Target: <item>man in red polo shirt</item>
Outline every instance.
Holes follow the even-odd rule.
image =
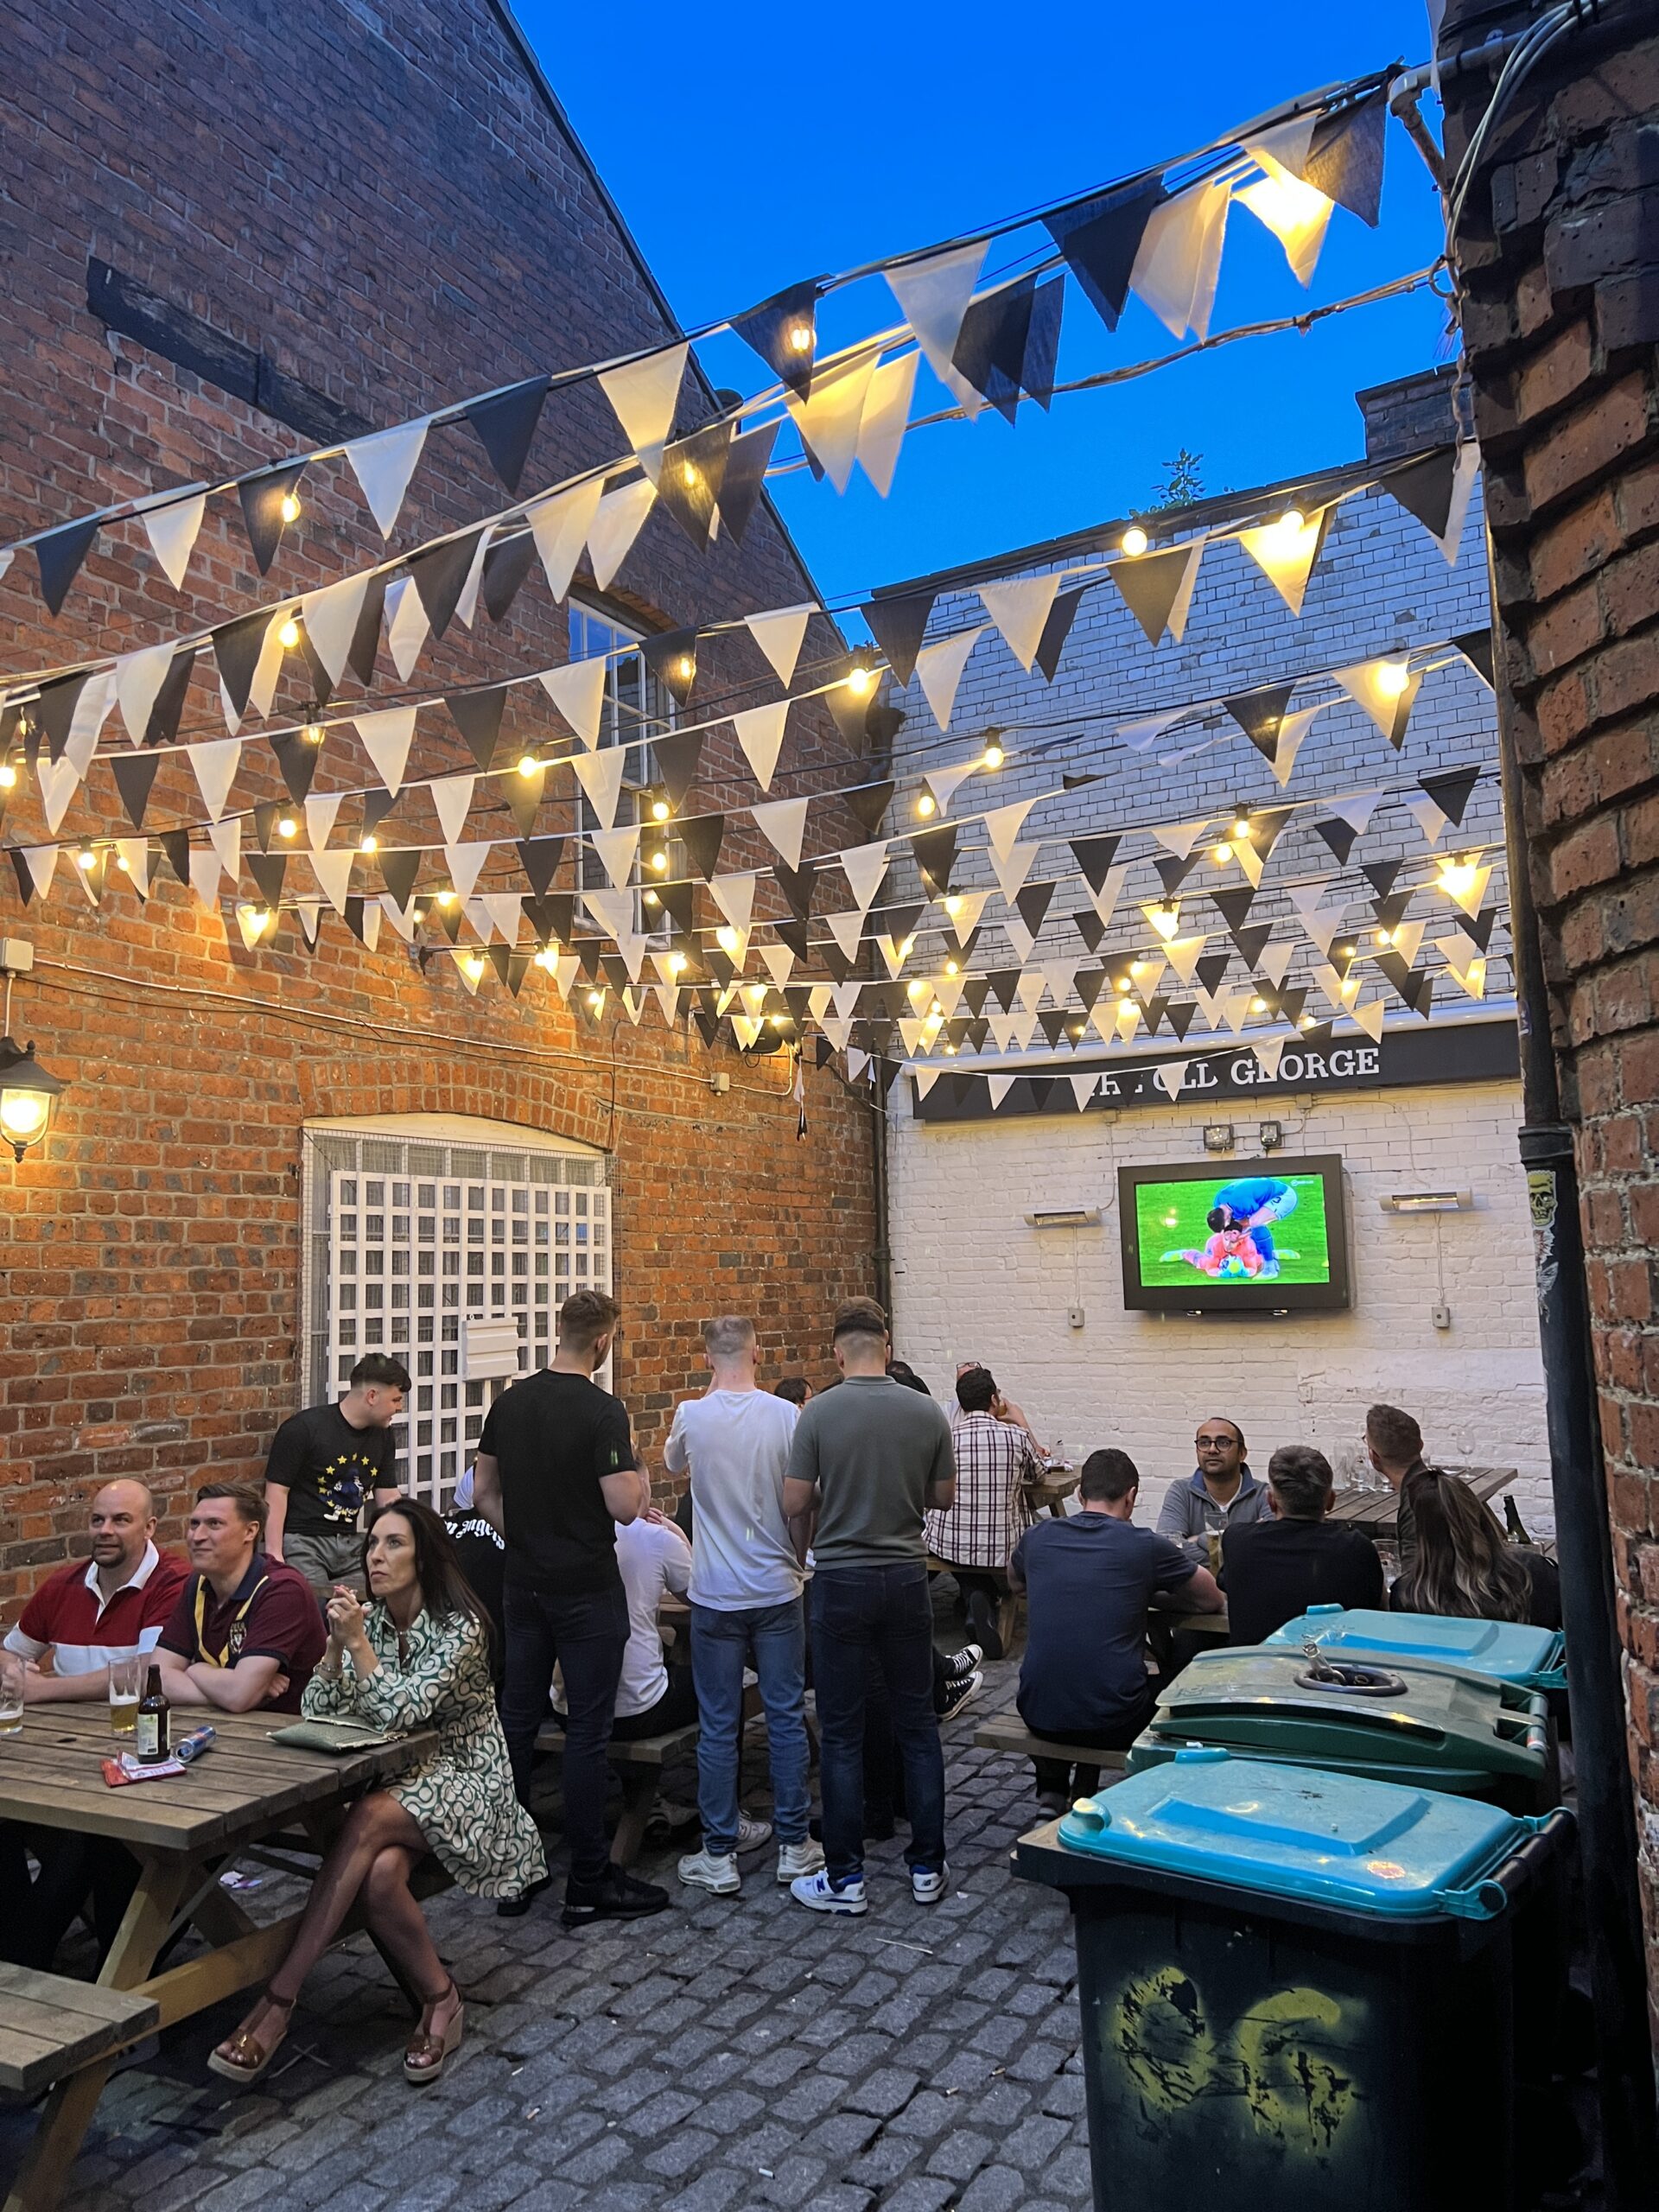
[[[73,1561],[50,1577],[29,1599],[19,1620],[5,1637],[5,1647],[27,1660],[26,1702],[91,1700],[106,1696],[111,1659],[152,1650],[175,1605],[188,1572],[181,1560],[156,1547],[154,1501],[145,1483],[124,1478],[105,1485],[93,1497],[90,1518],[92,1555],[89,1562]],[[39,1663],[51,1651],[52,1672],[43,1672]]]
[[[261,1494],[246,1484],[209,1484],[198,1491],[186,1534],[192,1573],[156,1648],[163,1690],[172,1705],[213,1707],[224,1712],[300,1713],[302,1691],[327,1644],[323,1618],[304,1576],[262,1550],[266,1505]]]

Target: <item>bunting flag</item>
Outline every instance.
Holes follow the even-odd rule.
[[[422,417],[346,444],[344,454],[355,476],[383,537],[389,539],[395,526],[414,470],[424,444],[430,417]]]
[[[532,540],[555,601],[563,601],[597,513],[604,488],[603,477],[595,476],[533,504],[525,512]]]
[[[689,351],[683,340],[599,373],[598,383],[610,404],[632,452],[653,486],[657,480],[664,445],[671,430]]]
[[[602,830],[609,832],[614,825],[626,765],[626,748],[617,745],[592,753],[570,755],[570,763],[578,782]]]
[[[445,845],[453,845],[458,842],[471,806],[476,779],[471,773],[431,780],[428,786]]]
[[[160,762],[159,756],[151,751],[116,757],[111,765],[124,809],[134,828],[142,830],[149,796]]]
[[[201,527],[206,508],[206,493],[198,492],[192,497],[169,493],[164,504],[143,507],[141,516],[155,557],[175,590],[181,590],[188,563]],[[269,566],[269,558],[257,563],[263,575]],[[245,485],[243,492],[245,506],[250,487]]]
[[[952,799],[962,783],[981,766],[980,759],[976,756],[966,761],[946,767],[930,767],[924,779],[926,790],[931,794],[940,814],[946,813]]]
[[[1179,643],[1182,641],[1206,540],[1198,537],[1182,545],[1106,563],[1107,572],[1152,645],[1158,646],[1166,632]]]
[[[407,707],[356,716],[354,724],[367,754],[387,791],[395,798],[400,791],[416,725],[416,709]]]
[[[1495,689],[1495,670],[1492,632],[1490,628],[1460,634],[1451,641],[1490,691]]]
[[[1180,341],[1190,333],[1200,340],[1206,339],[1217,283],[1231,186],[1224,179],[1197,185],[1149,210],[1132,270],[1131,289]]]
[[[733,441],[734,425],[730,421],[718,421],[667,448],[658,482],[659,499],[696,545],[706,545],[714,525],[717,502],[721,493],[727,461]]]
[[[816,311],[821,287],[812,283],[802,283],[787,288],[730,322],[731,330],[754,351],[786,389],[804,397],[810,390],[816,342]]]
[[[930,590],[874,599],[859,610],[900,688],[909,686],[937,595]]]
[[[722,813],[685,819],[677,825],[677,833],[696,872],[705,880],[712,880],[723,838],[725,818]]]
[[[516,494],[551,381],[547,373],[524,380],[494,395],[471,402],[462,412],[479,437],[493,471],[509,493]]]
[[[792,681],[808,623],[817,607],[810,603],[744,618],[744,626],[785,689]]]
[[[959,683],[968,659],[985,626],[980,626],[924,646],[916,657],[915,672],[938,727],[948,731]]]
[[[1327,505],[1306,516],[1294,509],[1271,524],[1240,532],[1237,542],[1272,584],[1293,615],[1300,617],[1311,573],[1323,547],[1332,508]]]
[[[600,744],[610,671],[607,659],[600,657],[571,663],[563,667],[542,672],[538,679],[553,706],[586,748],[592,753]]]
[[[988,242],[981,239],[887,269],[886,280],[931,369],[950,387],[955,386],[954,350],[988,251]]]
[[[1327,194],[1303,180],[1317,115],[1310,111],[1245,142],[1246,149],[1264,172],[1261,181],[1236,189],[1235,196],[1280,240],[1293,273],[1305,288],[1312,283],[1335,203]]]
[[[1052,683],[1058,672],[1059,659],[1070,634],[1085,588],[1082,586],[1058,594],[1047,617],[1035,653],[1035,662],[1048,683]]]
[[[1281,728],[1295,683],[1294,679],[1224,698],[1221,703],[1270,765],[1275,760]]]
[[[174,662],[175,647],[165,642],[122,657],[115,664],[116,696],[129,739],[136,747],[149,741],[151,716]],[[188,666],[194,658],[193,652],[182,656]]]
[[[60,614],[68,592],[96,537],[99,526],[97,518],[86,518],[73,522],[35,539],[34,545],[42,600],[54,618]]]
[[[1110,330],[1116,329],[1128,297],[1132,274],[1149,218],[1166,197],[1161,181],[1138,181],[1044,218],[1045,226],[1087,297]]]
[[[424,607],[407,575],[396,578],[387,589],[385,603],[387,610],[387,644],[400,678],[406,683],[410,679],[429,632]]]
[[[451,886],[460,900],[466,901],[473,897],[480,875],[493,849],[489,842],[472,842],[467,844],[445,846],[444,859]]]
[[[1027,798],[989,811],[983,817],[983,824],[991,849],[998,860],[1006,862],[1014,848],[1019,834],[1036,801]]]
[[[1320,114],[1311,136],[1308,155],[1293,173],[1375,228],[1379,219],[1388,110],[1388,88],[1377,86],[1348,105]]]
[[[858,429],[857,461],[880,496],[889,495],[897,462],[908,424],[919,357],[917,353],[907,353],[877,366],[872,373]]]
[[[947,825],[915,836],[912,841],[912,855],[925,886],[932,898],[944,898],[950,892],[950,876],[957,855],[957,831]]]
[[[1323,702],[1287,714],[1280,724],[1274,751],[1270,763],[1275,779],[1281,789],[1287,785],[1303,743],[1314,721],[1330,702]]]
[[[655,484],[648,474],[605,492],[600,499],[588,536],[588,550],[596,587],[602,591],[608,589],[649,514],[656,496]]]
[[[804,797],[768,802],[748,810],[757,825],[791,868],[799,868],[809,800]]]
[[[366,571],[305,595],[300,604],[305,639],[334,685],[342,680],[372,583],[379,582]]]
[[[1421,674],[1411,672],[1402,660],[1378,659],[1332,671],[1332,677],[1362,709],[1395,750],[1402,745],[1408,720],[1421,680]]]
[[[860,424],[876,359],[875,353],[868,351],[842,365],[819,370],[814,377],[809,398],[791,393],[785,403],[808,454],[840,494],[847,492],[857,454]]]
[[[1179,862],[1184,862],[1189,858],[1197,842],[1207,827],[1210,817],[1205,817],[1185,823],[1164,824],[1154,828],[1152,834],[1159,843]],[[1166,883],[1166,889],[1170,891],[1173,887]]]
[[[242,742],[235,737],[194,744],[188,748],[189,760],[211,822],[217,823],[222,816],[240,760]]]
[[[625,888],[630,884],[638,857],[639,830],[636,823],[620,829],[607,828],[589,833],[588,841],[599,855],[611,883],[618,889]]]

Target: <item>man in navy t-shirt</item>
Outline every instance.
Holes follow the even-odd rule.
[[[1167,1538],[1132,1524],[1140,1476],[1132,1460],[1122,1450],[1106,1449],[1091,1453],[1083,1467],[1078,1486],[1079,1510],[1065,1519],[1044,1519],[1022,1535],[1009,1560],[1010,1582],[1027,1593],[1028,1631],[1017,1701],[1020,1714],[1032,1732],[1060,1741],[1125,1749],[1147,1724],[1154,1701],[1145,1675],[1146,1615],[1154,1599],[1179,1592],[1182,1607],[1193,1611],[1220,1611],[1224,1600],[1214,1578]],[[1068,1762],[1035,1760],[1039,1795],[1090,1794],[1098,1785],[1098,1769],[1079,1762],[1074,1777]]]

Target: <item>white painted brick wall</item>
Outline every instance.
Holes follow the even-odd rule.
[[[1516,1466],[1521,1515],[1534,1534],[1553,1526],[1526,1189],[1516,1148],[1519,1094],[1510,1084],[1406,1090],[1332,1101],[1286,1100],[1272,1109],[1285,1125],[1287,1156],[1336,1152],[1345,1158],[1353,1303],[1344,1313],[1187,1319],[1122,1309],[1116,1166],[1201,1160],[1204,1109],[1177,1107],[976,1123],[917,1123],[912,1085],[903,1077],[889,1097],[894,1346],[948,1402],[958,1359],[982,1357],[1047,1440],[1060,1434],[1071,1455],[1111,1443],[1130,1452],[1144,1478],[1140,1518],[1153,1517],[1167,1482],[1190,1475],[1197,1421],[1223,1413],[1243,1424],[1258,1473],[1278,1443],[1311,1441],[1337,1462],[1357,1448],[1366,1405],[1379,1399],[1405,1406],[1421,1421],[1430,1455]],[[1385,1216],[1377,1201],[1386,1192],[1449,1185],[1473,1190],[1476,1211],[1435,1216]],[[1037,1231],[1022,1219],[1026,1211],[1087,1205],[1102,1209],[1100,1229]],[[1442,1270],[1452,1329],[1432,1326]],[[1236,1120],[1239,1157],[1254,1152],[1254,1121]],[[1081,1332],[1067,1325],[1072,1304],[1086,1310]]]

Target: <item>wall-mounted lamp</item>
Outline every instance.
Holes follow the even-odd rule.
[[[33,946],[25,940],[0,938],[0,973],[5,983],[3,1018],[0,1022],[0,1140],[11,1144],[16,1160],[21,1163],[27,1150],[46,1135],[53,1118],[58,1097],[67,1085],[35,1060],[33,1042],[19,1046],[10,1036],[11,993],[15,976],[33,971]]]
[[[1205,1150],[1213,1154],[1231,1153],[1235,1145],[1235,1134],[1233,1125],[1227,1123],[1205,1124],[1203,1130],[1203,1141]]]
[[[1040,1230],[1062,1228],[1076,1228],[1101,1225],[1101,1213],[1099,1208],[1070,1208],[1065,1209],[1038,1210],[1028,1211],[1023,1217],[1029,1226]]]
[[[1399,1214],[1472,1211],[1475,1207],[1474,1195],[1470,1190],[1438,1190],[1393,1193],[1380,1197],[1379,1205],[1383,1212]]]

